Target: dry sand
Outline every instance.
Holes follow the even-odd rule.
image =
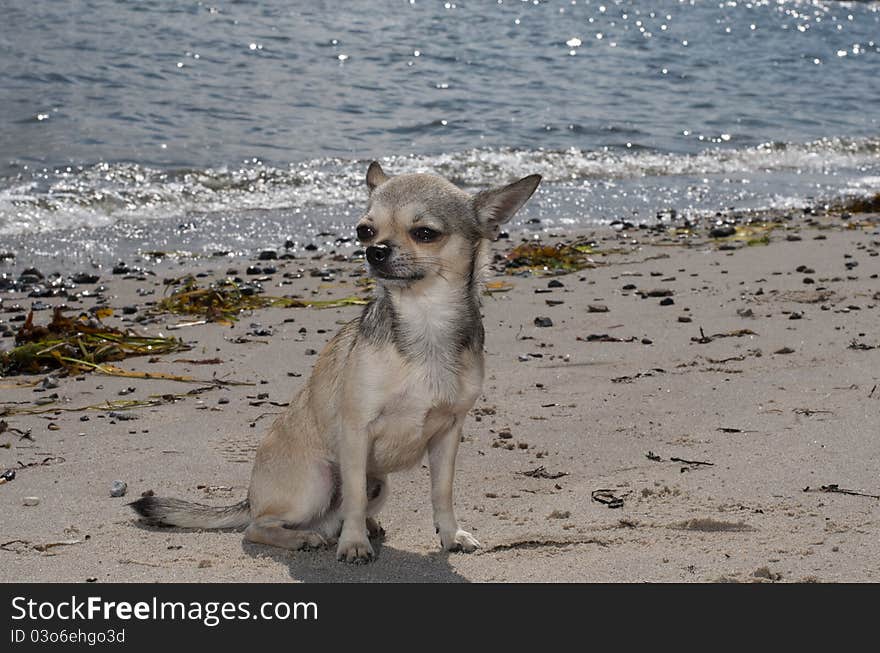
[[[304,383],[318,351],[342,322],[354,318],[360,309],[267,309],[243,316],[233,327],[211,324],[176,330],[194,349],[155,361],[133,357],[120,367],[248,381],[257,385],[216,387],[165,405],[130,411],[138,419],[121,421],[100,410],[5,416],[10,427],[32,432],[30,441],[9,430],[1,436],[0,469],[18,468],[16,478],[0,487],[0,580],[5,581],[530,581],[879,581],[880,573],[880,498],[818,491],[826,485],[880,495],[880,238],[876,223],[847,230],[847,222],[830,215],[772,232],[770,244],[725,251],[703,234],[675,247],[673,238],[645,230],[597,231],[591,236],[617,253],[596,257],[597,267],[557,278],[564,285],[545,292],[551,277],[506,277],[514,288],[485,298],[487,378],[460,447],[456,488],[458,518],[485,546],[473,555],[440,553],[431,524],[427,469],[424,465],[392,477],[392,496],[381,518],[387,534],[373,565],[353,566],[335,562],[333,550],[289,552],[243,543],[241,533],[158,530],[139,526],[126,504],[146,491],[216,504],[236,502],[246,493],[252,455],[274,413]],[[58,393],[58,407],[77,408],[111,399],[178,393],[210,385],[89,375],[59,379],[59,388],[39,392],[2,378],[2,408],[30,408],[38,397]],[[140,305],[162,296],[162,277],[209,269],[218,278],[231,266],[243,273],[249,261],[185,261],[157,263],[145,281],[104,274],[110,306]],[[307,257],[270,263],[279,270],[265,286],[270,294],[349,295],[353,284],[324,284],[307,271],[329,266],[355,271],[359,264]],[[595,490],[607,490],[624,504],[615,508],[591,499]],[[637,293],[657,289],[673,290],[671,306]],[[142,330],[155,333],[185,318],[169,315]],[[110,498],[111,483],[118,479],[129,484],[126,498]],[[306,275],[278,289],[282,274],[302,268]],[[272,337],[247,336],[253,322],[272,329]],[[221,365],[193,365],[173,360],[219,358]],[[700,341],[701,331],[706,337],[747,329],[755,333]],[[5,306],[33,301],[5,294]],[[535,326],[538,316],[552,318],[551,327]],[[604,333],[625,342],[589,340]],[[38,506],[23,506],[25,497],[39,497]],[[607,306],[607,312],[589,312],[590,304]],[[512,243],[500,240],[495,250],[503,253]],[[157,291],[154,296],[137,296],[138,288]]]

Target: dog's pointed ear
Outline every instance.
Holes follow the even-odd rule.
[[[368,168],[366,176],[366,181],[370,194],[377,187],[388,180],[389,176],[385,173],[377,161],[372,161]]]
[[[539,175],[532,174],[506,186],[479,192],[473,199],[474,207],[480,224],[486,237],[492,239],[497,237],[501,225],[509,221],[531,196],[537,188],[543,178]]]

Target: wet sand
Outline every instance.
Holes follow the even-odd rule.
[[[18,386],[46,375],[0,378],[1,410],[38,409],[34,402],[57,393],[57,400],[41,407],[75,409],[112,400],[192,394],[111,416],[107,409],[6,415],[0,439],[0,470],[15,469],[16,477],[0,487],[0,581],[87,581],[377,581],[878,582],[880,553],[880,237],[877,216],[798,216],[772,232],[766,245],[709,238],[707,227],[691,235],[636,228],[601,229],[579,235],[596,241],[595,266],[562,276],[490,275],[513,288],[484,298],[487,375],[483,393],[467,423],[458,461],[456,504],[460,522],[483,542],[484,549],[473,555],[441,553],[432,529],[426,466],[392,476],[392,494],[381,520],[387,534],[374,564],[357,567],[335,562],[333,550],[289,552],[244,543],[239,532],[191,532],[141,527],[125,504],[147,491],[221,505],[245,496],[253,453],[274,414],[306,380],[318,350],[360,307],[319,310],[269,308],[242,315],[233,326],[209,324],[166,330],[190,318],[167,314],[151,325],[134,322],[150,302],[163,296],[163,278],[203,272],[202,283],[254,265],[277,268],[263,283],[268,294],[328,298],[351,295],[361,264],[311,252],[286,260],[167,260],[140,265],[154,274],[97,272],[114,315],[106,323],[181,337],[194,347],[185,353],[126,359],[119,368],[195,376],[206,383],[118,378],[95,373],[57,378],[57,388]],[[0,331],[17,329],[12,305],[63,302],[4,290]],[[126,497],[109,496],[114,480],[127,482]],[[501,257],[519,240],[501,240],[493,248]],[[337,268],[332,280],[310,275],[310,271]],[[69,307],[86,310],[96,301],[86,296]],[[543,235],[550,245],[574,237]],[[217,385],[213,377],[253,385]],[[51,311],[43,310],[34,319],[45,324]],[[220,359],[215,365],[180,361]],[[12,260],[2,269],[19,274]]]

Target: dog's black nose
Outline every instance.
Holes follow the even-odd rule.
[[[390,255],[390,248],[386,245],[380,244],[367,247],[366,252],[366,257],[370,265],[379,266],[386,262]]]

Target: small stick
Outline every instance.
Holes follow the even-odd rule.
[[[710,462],[700,461],[695,461],[687,460],[675,457],[671,457],[669,461],[693,465],[701,465],[714,466],[714,463]]]
[[[804,492],[817,491],[829,493],[837,493],[855,496],[861,496],[880,500],[880,495],[875,495],[842,488],[837,484],[822,485],[818,490],[813,490],[808,486],[803,490]]]

